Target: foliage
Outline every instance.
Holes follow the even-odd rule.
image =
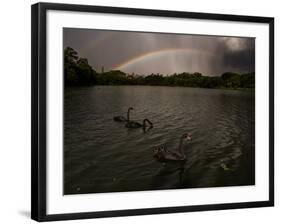
[[[91,85],[96,84],[96,73],[94,69],[88,64],[88,60],[84,58],[80,58],[78,57],[78,53],[73,49],[69,47],[66,47],[64,51],[64,75],[65,85]]]
[[[68,46],[64,51],[64,63],[65,85],[144,85],[167,86],[201,87],[202,88],[255,88],[255,73],[241,74],[230,72],[223,73],[221,76],[204,76],[200,73],[190,73],[186,72],[180,73],[175,73],[170,75],[156,74],[152,74],[145,76],[134,74],[127,74],[119,70],[113,70],[106,72],[97,73],[88,63],[87,59],[83,58],[79,58],[77,52]]]

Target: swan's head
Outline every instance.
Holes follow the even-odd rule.
[[[183,133],[183,138],[189,140],[193,139],[192,138],[190,133],[185,133],[184,135]]]

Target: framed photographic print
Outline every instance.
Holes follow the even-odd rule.
[[[43,221],[136,215],[273,206],[274,204],[274,18],[173,11],[46,3],[39,3],[32,6],[32,220]]]

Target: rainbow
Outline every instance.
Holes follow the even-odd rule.
[[[207,51],[205,51],[187,48],[169,48],[167,49],[162,49],[157,51],[153,51],[145,53],[130,59],[114,67],[113,70],[121,70],[126,68],[134,64],[148,60],[150,60],[164,56],[168,54],[175,53],[203,53],[207,55],[214,55]]]

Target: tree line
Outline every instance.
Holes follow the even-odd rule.
[[[89,64],[87,58],[80,58],[75,50],[69,47],[64,49],[64,77],[65,85],[68,86],[95,85],[143,85],[166,86],[179,86],[190,87],[213,88],[255,88],[255,73],[240,74],[231,72],[224,73],[220,76],[204,76],[200,73],[190,73],[186,72],[167,75],[159,74],[150,74],[146,76],[143,76],[135,74],[127,74],[119,70],[113,70],[105,72],[96,72]]]

